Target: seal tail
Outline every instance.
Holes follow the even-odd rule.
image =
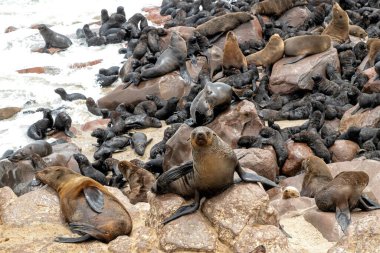
[[[366,196],[362,194],[359,200],[358,207],[363,210],[366,211],[374,210],[376,209],[380,209],[380,205],[376,202],[375,201],[370,199]]]
[[[350,212],[349,208],[348,207],[344,208],[339,208],[337,205],[336,210],[336,219],[341,228],[345,235],[347,235],[347,229],[350,223],[351,223]]]
[[[86,241],[92,238],[92,236],[88,234],[86,234],[80,237],[73,238],[59,237],[55,238],[54,242],[67,243],[78,243]]]

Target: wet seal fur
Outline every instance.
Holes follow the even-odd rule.
[[[59,96],[60,94],[61,99],[65,101],[83,100],[86,100],[86,96],[80,93],[73,93],[69,94],[63,89],[65,88],[59,88],[55,89],[55,94],[56,92]]]
[[[270,37],[269,41],[265,47],[265,48],[255,53],[246,56],[247,61],[248,65],[253,63],[257,66],[269,67],[271,65],[283,57],[284,51],[284,42],[281,37],[277,34],[275,34]]]
[[[186,162],[177,167],[174,167],[163,173],[157,180],[151,190],[158,194],[163,194],[168,192],[172,192],[180,194],[184,196],[194,196],[194,203],[187,206],[182,206],[171,216],[162,222],[165,224],[182,216],[188,214],[195,212],[200,206],[200,201],[202,196],[212,196],[224,190],[234,183],[234,172],[236,171],[241,179],[246,182],[260,182],[270,187],[278,187],[275,183],[261,176],[245,172],[241,167],[235,153],[232,148],[217,135],[214,131],[207,127],[197,127],[191,132],[190,139],[192,150],[193,161]]]
[[[148,79],[162,76],[179,68],[180,73],[181,77],[185,80],[186,83],[191,84],[191,78],[188,72],[186,65],[187,51],[186,42],[180,35],[180,34],[174,31],[171,36],[170,43],[168,47],[159,57],[156,62],[154,66],[150,68],[146,68],[141,71],[141,78]]]
[[[230,30],[227,34],[223,52],[223,69],[226,70],[231,68],[235,68],[241,70],[241,72],[246,72],[248,69],[247,65],[247,61],[239,46],[237,38],[235,34],[231,31]]]
[[[331,21],[322,33],[322,35],[326,35],[330,36],[333,41],[335,41],[340,44],[345,42],[349,37],[349,18],[346,12],[342,9],[338,3],[334,3],[332,10],[332,19]]]
[[[132,221],[128,212],[118,199],[117,199],[104,187],[93,179],[81,175],[65,167],[57,166],[52,166],[36,173],[37,179],[53,188],[57,191],[60,201],[60,205],[62,213],[68,223],[70,228],[74,232],[82,235],[77,238],[71,238],[57,237],[55,241],[62,242],[81,242],[93,238],[107,243],[114,239],[120,235],[130,235],[132,228]]]
[[[51,48],[58,48],[65,49],[71,46],[72,44],[71,40],[67,37],[63,35],[53,31],[44,24],[41,24],[37,27],[45,42],[45,47],[46,49]]]
[[[297,36],[284,40],[284,52],[286,56],[297,56],[296,59],[290,61],[287,63],[294,63],[310,55],[321,53],[327,50],[331,47],[331,38],[326,35],[305,35],[301,36]]]
[[[14,152],[8,159],[12,162],[16,162],[27,159],[30,155],[34,154],[38,154],[41,158],[42,157],[52,154],[52,148],[51,144],[46,141],[42,140],[38,140],[34,142],[29,144]]]

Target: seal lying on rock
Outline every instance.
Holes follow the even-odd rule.
[[[192,148],[193,161],[188,162],[165,172],[160,176],[152,187],[152,191],[158,194],[162,194],[168,192],[178,193],[184,196],[195,196],[194,202],[190,205],[181,207],[171,216],[162,222],[165,224],[182,216],[188,214],[195,212],[200,206],[200,201],[202,196],[212,196],[225,189],[233,183],[234,172],[236,171],[242,180],[248,182],[260,182],[270,187],[278,187],[275,183],[270,180],[258,175],[247,173],[242,169],[236,156],[232,148],[219,137],[214,131],[207,127],[197,127],[191,133],[190,139]]]
[[[39,140],[27,145],[16,151],[9,157],[9,161],[16,162],[27,159],[32,154],[37,154],[41,157],[43,157],[51,154],[52,152],[52,148],[51,144],[43,140]]]
[[[122,204],[104,187],[93,179],[81,175],[65,167],[57,166],[52,166],[36,173],[37,179],[55,189],[59,195],[61,210],[72,231],[81,235],[80,237],[72,238],[57,237],[55,241],[69,243],[82,242],[92,238],[102,241],[107,243],[120,235],[129,235],[132,229],[132,221],[128,212]]]

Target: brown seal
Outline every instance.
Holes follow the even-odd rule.
[[[36,178],[56,190],[59,195],[61,210],[72,231],[81,235],[81,237],[73,238],[68,238],[58,237],[55,241],[62,242],[81,242],[93,238],[107,243],[120,235],[129,235],[132,229],[132,221],[128,212],[118,199],[111,194],[106,188],[91,178],[85,177],[65,167],[57,166],[52,166],[36,173]]]
[[[269,15],[274,15],[278,16],[290,9],[297,6],[305,5],[309,4],[307,0],[280,0],[282,1],[276,0],[265,0],[258,3],[254,4],[252,8],[251,7],[251,12],[254,14]]]
[[[366,31],[364,29],[357,25],[349,25],[349,35],[352,35],[360,38],[363,39],[368,35]]]
[[[248,70],[247,65],[247,61],[239,46],[237,38],[234,32],[230,31],[227,34],[226,40],[224,45],[223,56],[223,70],[227,70],[231,68],[235,68],[241,70],[242,72],[246,72]]]
[[[282,197],[283,199],[296,198],[300,197],[300,193],[297,189],[297,188],[290,186],[288,186],[284,188]]]
[[[197,127],[191,132],[190,139],[192,150],[193,161],[187,162],[175,168],[172,168],[162,174],[157,180],[151,190],[158,194],[162,194],[168,192],[178,193],[184,196],[194,196],[194,202],[190,205],[181,207],[171,216],[163,221],[164,224],[176,219],[182,216],[196,211],[200,205],[200,200],[202,196],[212,196],[224,190],[234,183],[234,172],[236,171],[242,180],[248,182],[260,182],[270,187],[278,187],[275,183],[264,177],[250,173],[245,172],[241,167],[235,153],[232,148],[217,135],[214,131],[207,127]]]
[[[230,13],[220,16],[214,18],[200,25],[199,24],[195,30],[195,31],[200,33],[202,35],[208,37],[216,35],[220,35],[228,31],[232,30],[241,24],[245,23],[253,19],[252,15],[246,12],[233,12],[235,13]]]
[[[305,170],[305,175],[303,180],[301,192],[301,196],[304,196],[313,198],[317,192],[330,182],[333,178],[329,169],[323,159],[316,156],[310,156],[302,161],[302,169]]]
[[[126,160],[118,162],[118,168],[123,175],[126,180],[129,184],[130,190],[125,193],[128,198],[133,205],[139,202],[148,202],[147,196],[147,192],[151,189],[155,181],[154,175],[150,172]]]
[[[368,51],[368,55],[369,61],[368,59],[369,65],[370,67],[374,66],[376,56],[380,51],[380,39],[374,38],[370,38],[369,40],[368,38],[367,45]]]
[[[284,42],[281,37],[277,34],[275,34],[270,37],[269,41],[265,47],[265,48],[255,53],[246,56],[247,61],[248,65],[253,63],[257,66],[269,67],[269,66],[277,61],[283,57],[284,51]]]
[[[349,37],[349,18],[346,12],[342,9],[338,3],[334,3],[332,11],[333,12],[331,21],[322,33],[322,35],[326,35],[330,36],[332,40],[340,44],[345,42]]]
[[[316,193],[315,200],[317,207],[321,210],[327,212],[336,212],[336,219],[342,230],[347,235],[347,228],[351,221],[350,211],[357,208],[367,211],[376,209],[380,209],[380,205],[362,194],[362,192],[368,184],[369,180],[369,176],[363,171],[345,171],[340,173],[324,187]]]
[[[286,56],[298,56],[294,59],[286,63],[294,63],[306,57],[306,56],[321,53],[327,50],[331,47],[331,38],[326,35],[305,35],[301,36],[297,36],[289,38],[284,41],[284,52]]]

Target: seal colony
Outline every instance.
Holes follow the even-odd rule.
[[[342,6],[314,1],[232,1],[164,1],[161,7],[161,13],[172,17],[163,27],[152,27],[140,12],[127,19],[122,5],[111,16],[106,9],[101,10],[101,25],[98,32],[91,30],[88,24],[77,30],[77,34],[89,46],[98,46],[113,43],[128,43],[118,51],[125,59],[121,67],[113,66],[100,70],[95,79],[101,88],[111,86],[120,79],[119,85],[111,95],[112,103],[103,103],[78,92],[69,94],[61,87],[54,91],[65,101],[85,100],[88,111],[94,115],[109,120],[107,127],[95,129],[91,134],[96,149],[92,160],[77,152],[73,155],[80,175],[65,167],[52,167],[38,166],[37,179],[57,190],[61,203],[61,209],[72,231],[81,235],[77,238],[57,238],[61,242],[80,242],[93,238],[106,242],[131,233],[132,221],[126,209],[106,190],[105,185],[121,188],[132,203],[147,202],[149,189],[157,194],[174,193],[186,197],[194,197],[193,204],[181,207],[163,221],[164,225],[199,209],[202,197],[215,196],[233,184],[235,171],[242,181],[261,184],[267,189],[276,186],[286,175],[286,163],[290,158],[289,140],[305,144],[315,156],[307,158],[295,169],[306,174],[300,192],[293,188],[285,188],[282,196],[284,200],[301,196],[314,197],[318,208],[323,211],[335,212],[338,223],[345,233],[350,222],[350,212],[356,207],[366,211],[378,208],[378,204],[361,194],[370,180],[364,171],[343,172],[333,178],[326,163],[332,162],[331,148],[337,140],[352,140],[361,147],[356,156],[380,160],[380,130],[375,127],[363,128],[354,126],[341,133],[327,121],[341,120],[344,114],[355,106],[353,114],[375,109],[380,103],[378,93],[365,94],[363,88],[370,79],[362,70],[373,65],[378,78],[380,57],[378,53],[378,14],[371,4],[359,2],[353,7]],[[286,94],[276,93],[270,86],[274,65],[286,57],[283,65],[310,64],[310,56],[320,56],[329,49],[336,53],[341,69],[329,62],[310,76],[311,88],[292,91]],[[263,149],[272,146],[279,172],[274,176],[276,183],[261,175],[245,172],[234,151],[235,146]],[[74,138],[70,116],[63,112],[42,107],[43,118],[30,126],[27,133],[30,138],[38,140],[46,138],[51,131],[62,131],[68,136]],[[244,131],[237,130],[234,123],[239,119],[226,117],[225,111],[238,109],[243,101],[255,106],[260,124],[257,134],[242,136]],[[161,142],[155,144],[149,151],[150,159],[145,162],[138,159],[120,161],[112,157],[114,153],[123,151],[131,146],[139,156],[143,156],[150,142],[146,135],[136,130],[154,127],[161,128],[163,119],[169,126]],[[49,155],[53,150],[48,142],[39,141],[12,154],[4,154],[14,164],[30,157]],[[289,25],[278,18],[297,5],[314,12],[298,25]],[[66,48],[72,43],[66,37],[49,30],[45,25],[40,25],[47,48],[54,46]],[[305,119],[305,123],[299,126],[281,128],[275,121]],[[176,131],[183,131],[188,126],[191,132],[184,143],[177,139]],[[170,91],[175,89],[181,79],[186,89],[181,95],[171,96]],[[221,122],[230,128],[221,134],[213,123],[223,117],[226,122]],[[349,41],[349,34],[365,40],[354,45],[354,41]],[[254,29],[258,34],[247,39],[244,33]],[[359,67],[368,54],[369,61],[363,68]],[[250,123],[238,121],[245,128],[251,128]],[[161,81],[161,76],[170,76],[173,80]],[[172,140],[177,140],[180,148],[173,148]],[[131,94],[119,101],[116,95]],[[348,26],[349,18],[358,27]],[[262,28],[256,31],[253,24]],[[242,114],[252,116],[245,110]]]

